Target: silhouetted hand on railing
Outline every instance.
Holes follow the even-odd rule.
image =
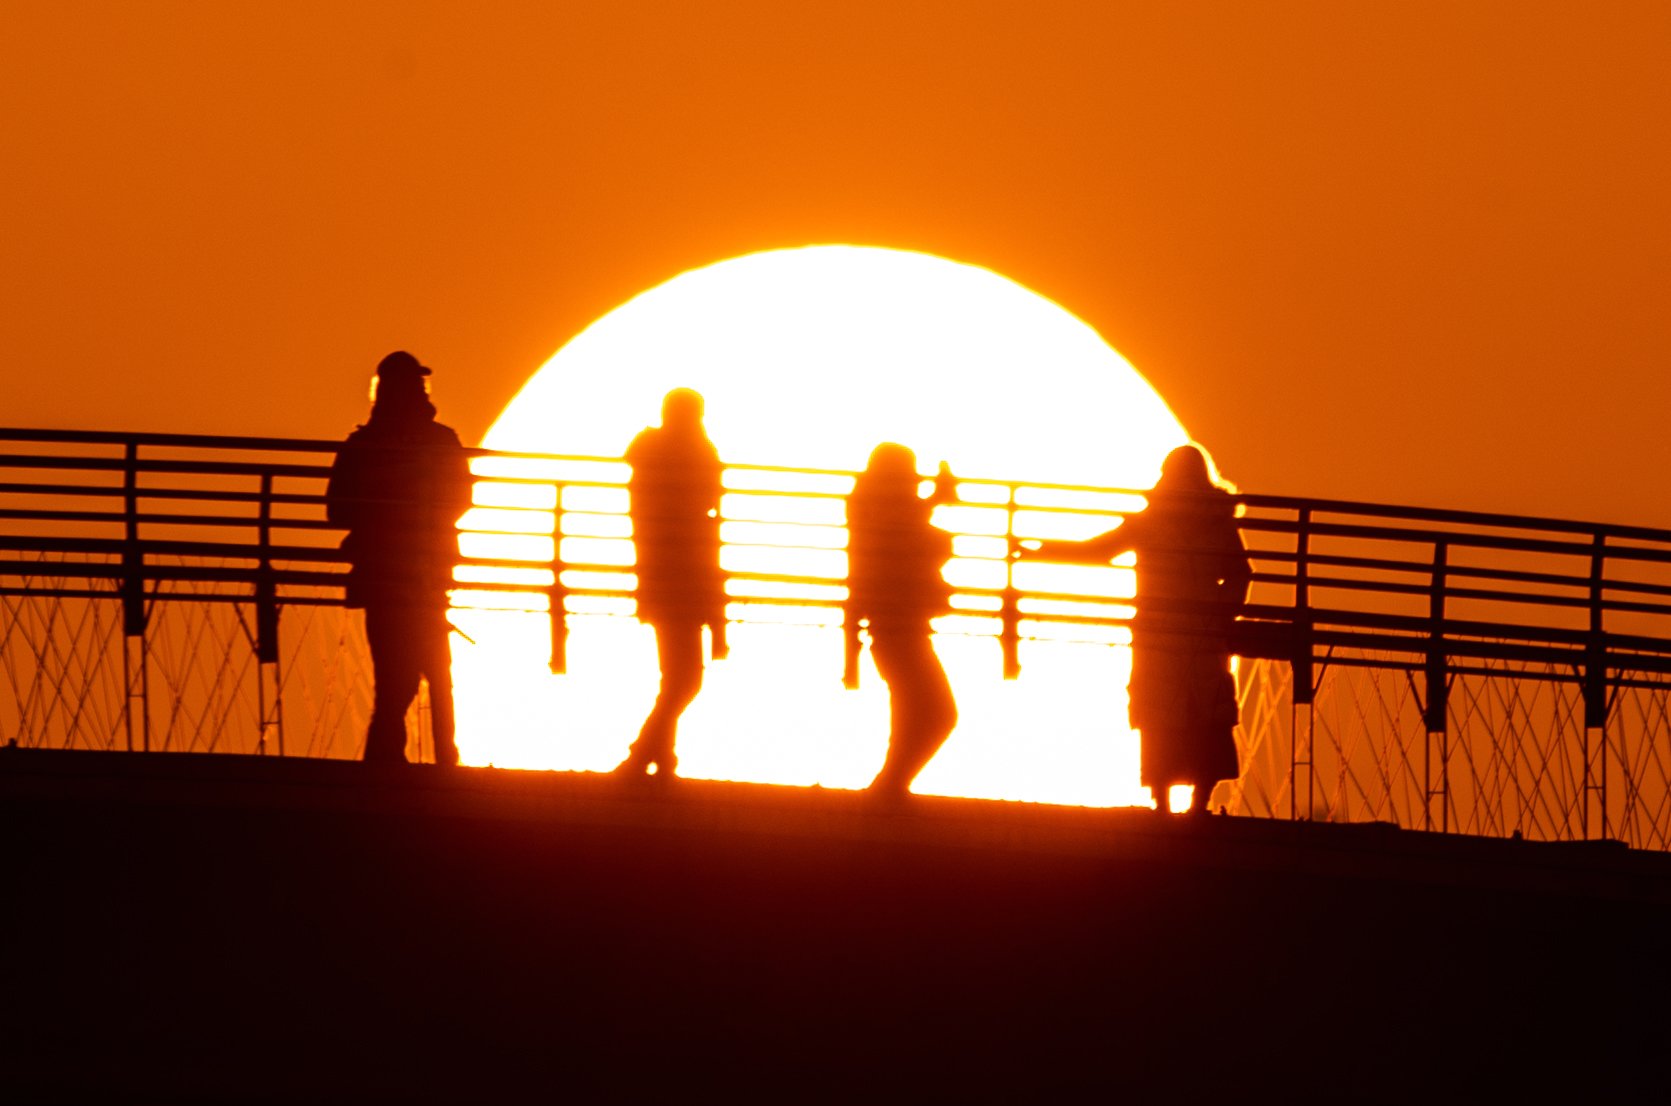
[[[930,502],[936,505],[957,501],[957,482],[947,461],[941,461],[934,479],[934,490],[930,498]]]

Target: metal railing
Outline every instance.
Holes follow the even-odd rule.
[[[1635,843],[1670,848],[1671,531],[1523,517],[1243,494],[1241,525],[1256,575],[1236,645],[1242,657],[1244,760],[1252,765],[1232,797],[1243,812],[1306,817],[1379,817],[1439,829],[1578,837],[1621,831]],[[195,747],[211,747],[247,706],[225,689],[255,671],[255,750],[285,752],[285,664],[309,666],[334,689],[314,709],[339,712],[332,732],[295,751],[344,756],[356,724],[338,701],[363,695],[364,665],[302,660],[286,646],[286,611],[324,614],[340,607],[346,564],[322,503],[335,441],[0,429],[0,648],[6,671],[0,719],[18,742],[140,749],[182,746],[153,736],[163,714],[170,736],[189,715]],[[564,668],[571,617],[631,613],[635,581],[623,461],[472,451],[477,506],[462,521],[455,604],[549,611],[553,670]],[[1023,640],[1058,637],[1121,642],[1131,615],[1129,571],[1014,561],[1025,539],[1091,536],[1143,504],[1138,491],[960,477],[957,502],[937,508],[936,523],[954,533],[954,613],[936,624],[941,632],[992,635],[1002,644],[1003,677],[1020,674]],[[726,469],[721,532],[732,621],[771,621],[795,614],[838,626],[845,589],[845,504],[853,473],[732,464]],[[167,664],[159,617],[191,605],[221,611],[173,634],[196,642]],[[1358,704],[1358,732],[1322,715],[1330,695]],[[88,707],[116,683],[119,707]],[[219,664],[221,685],[191,667]],[[121,637],[120,677],[106,655]],[[1464,735],[1485,728],[1492,750]]]

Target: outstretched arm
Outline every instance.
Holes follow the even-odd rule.
[[[1134,527],[1129,520],[1117,528],[1088,539],[1080,540],[1057,539],[1039,541],[1036,549],[1023,549],[1021,555],[1024,559],[1086,564],[1105,563],[1133,548]]]

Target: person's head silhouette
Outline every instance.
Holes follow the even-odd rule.
[[[1183,445],[1172,450],[1163,461],[1160,478],[1155,486],[1157,492],[1189,494],[1220,490],[1212,478],[1206,457],[1199,447],[1192,445]]]
[[[415,356],[405,351],[395,351],[384,357],[378,364],[373,393],[373,416],[423,415],[433,417],[435,412],[428,396],[427,379],[433,371],[420,363]]]
[[[687,388],[677,388],[667,393],[662,404],[662,428],[679,432],[689,432],[700,429],[705,411],[704,397],[697,391]]]
[[[916,456],[910,448],[898,443],[884,442],[875,447],[868,461],[865,471],[866,482],[878,492],[915,495],[919,481]]]

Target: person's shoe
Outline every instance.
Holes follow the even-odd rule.
[[[611,774],[625,778],[640,776],[645,773],[647,765],[630,755],[612,770]]]

